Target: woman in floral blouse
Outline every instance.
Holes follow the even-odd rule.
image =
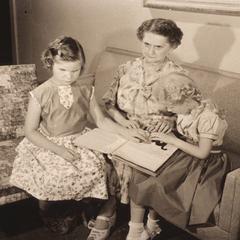
[[[140,128],[152,132],[158,131],[163,132],[171,131],[175,119],[174,115],[167,111],[164,101],[164,94],[162,80],[163,77],[171,72],[185,72],[182,68],[169,59],[168,55],[180,45],[183,34],[180,28],[171,20],[158,18],[144,21],[137,31],[137,36],[142,45],[142,57],[136,59],[120,66],[110,87],[103,98],[107,111],[112,118],[121,125],[130,128]],[[128,186],[132,173],[132,169],[122,163],[112,161],[117,172],[121,187],[121,203],[129,203],[128,190]],[[104,225],[98,217],[95,226],[95,230]],[[105,224],[106,228],[110,227],[113,224]]]

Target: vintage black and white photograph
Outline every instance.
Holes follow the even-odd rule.
[[[234,0],[22,0],[0,0],[0,233],[0,240],[218,240],[240,240],[240,120],[239,102],[240,90],[240,0]]]

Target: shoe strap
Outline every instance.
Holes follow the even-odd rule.
[[[97,219],[103,220],[109,222],[110,222],[110,218],[105,216],[97,216],[96,220]]]
[[[93,219],[89,220],[89,221],[87,225],[88,229],[93,229],[95,225],[95,221],[96,220]]]

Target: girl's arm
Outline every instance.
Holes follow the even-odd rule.
[[[139,128],[139,124],[137,122],[126,119],[119,111],[116,107],[115,107],[112,106],[107,109],[106,110],[109,115],[118,123],[123,126],[129,128]]]
[[[56,144],[49,140],[38,131],[39,126],[40,122],[41,111],[41,107],[35,98],[31,97],[30,97],[29,101],[27,114],[26,117],[24,131],[25,131],[25,135],[31,142],[37,146],[53,152],[66,159],[67,160],[72,160],[76,158],[77,157],[75,153],[70,150]]]
[[[103,129],[107,131],[114,132],[119,134],[125,136],[125,138],[130,139],[135,141],[139,141],[140,140],[145,141],[146,137],[146,132],[140,129],[128,129],[114,122],[110,119],[106,117],[105,117],[98,104],[94,96],[91,97],[90,106],[90,113],[93,118],[95,122],[98,127]]]
[[[204,138],[200,137],[198,145],[195,145],[184,141],[178,138],[173,135],[169,135],[162,133],[152,133],[151,138],[151,140],[158,140],[171,144],[175,146],[181,150],[197,158],[202,159],[206,159],[209,154],[212,148],[212,146],[213,140],[212,140],[208,138]]]

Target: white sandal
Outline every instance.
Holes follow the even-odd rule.
[[[114,212],[114,214],[110,217],[101,216],[97,216],[96,220],[90,220],[88,224],[88,228],[91,229],[90,234],[88,236],[87,240],[106,240],[110,234],[111,228],[115,225],[116,219],[116,212]],[[108,222],[108,228],[104,229],[99,229],[95,228],[95,223],[97,219],[103,220],[107,222]]]
[[[148,216],[148,220],[149,222],[150,221],[152,225],[153,223],[153,226],[151,230],[148,226],[148,221],[146,225],[145,228],[145,230],[142,235],[145,235],[142,237],[146,237],[143,239],[152,239],[156,236],[160,234],[162,230],[159,226],[158,224],[159,220],[155,220],[151,219],[149,215]]]
[[[145,229],[143,225],[143,223],[135,223],[130,221],[129,224],[129,230],[128,234],[126,238],[126,240],[148,240],[149,238],[149,236]]]

